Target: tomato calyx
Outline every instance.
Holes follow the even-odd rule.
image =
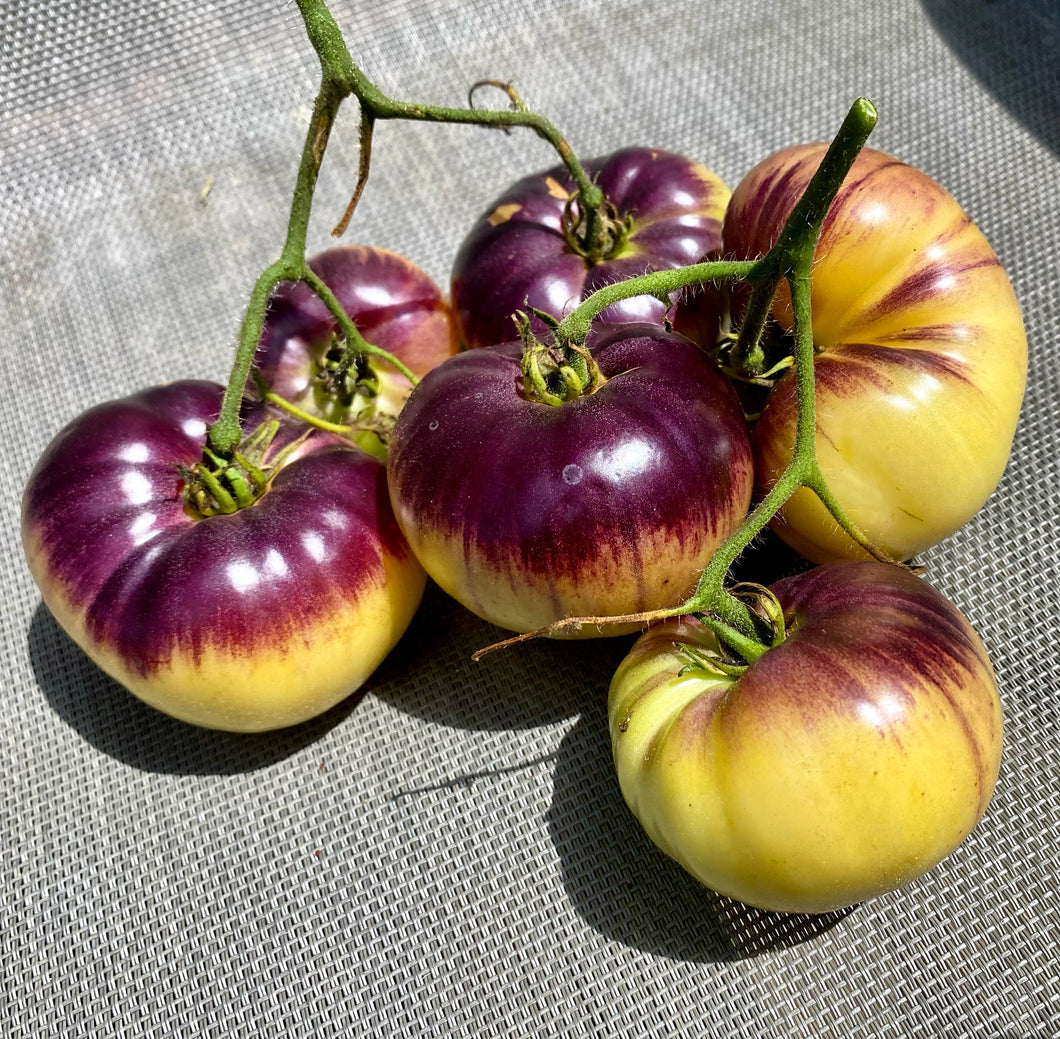
[[[307,410],[273,390],[257,368],[251,372],[260,399],[305,425],[351,438],[364,449],[379,458],[385,458],[385,451],[404,397],[400,387],[403,372],[399,372],[397,379],[380,370],[372,355],[351,351],[341,336],[334,334],[322,357],[313,357],[313,374],[310,381],[313,410]],[[390,357],[381,351],[379,357]]]
[[[298,437],[286,445],[270,459],[269,452],[280,426],[277,419],[268,419],[261,423],[241,441],[229,459],[204,445],[202,461],[189,466],[179,465],[178,470],[184,483],[183,494],[186,509],[197,518],[204,519],[218,515],[230,515],[252,505],[264,495],[272,479],[309,434],[308,428]]]
[[[343,339],[333,335],[331,344],[317,363],[314,379],[314,398],[322,416],[330,422],[345,423],[353,419],[359,420],[374,409],[374,404],[380,394],[381,383],[379,374],[365,355],[350,354]]]
[[[675,643],[678,653],[689,662],[679,671],[679,676],[693,672],[724,675],[736,679],[764,653],[780,644],[787,636],[787,627],[783,608],[774,593],[768,588],[757,583],[741,582],[728,589],[727,596],[747,604],[752,634],[723,620],[718,609],[710,613],[695,612],[695,616],[716,635],[718,649],[698,647]]]
[[[631,214],[623,215],[605,198],[599,207],[588,207],[581,201],[579,192],[575,191],[566,201],[562,221],[562,232],[568,248],[574,254],[582,257],[591,265],[614,258],[622,252],[632,231],[633,222]]]
[[[681,658],[687,662],[677,672],[678,678],[693,674],[713,677],[718,675],[734,679],[738,678],[747,670],[748,664],[722,649],[717,651],[696,647],[684,642],[674,641],[673,646]]]
[[[520,366],[523,377],[523,393],[526,399],[553,406],[558,406],[594,392],[606,381],[590,351],[583,345],[554,336],[550,342],[542,342],[530,332],[530,317],[521,311],[515,318],[523,344],[523,350]],[[554,317],[535,308],[527,308],[554,331],[560,326]]]
[[[758,341],[749,345],[741,343],[740,329],[735,329],[725,335],[712,352],[712,356],[725,373],[732,379],[752,385],[770,388],[782,374],[795,364],[795,344],[793,335],[771,322]]]

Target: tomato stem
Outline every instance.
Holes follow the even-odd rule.
[[[660,271],[606,287],[591,295],[560,323],[552,335],[560,346],[584,342],[594,317],[613,302],[643,293],[665,299],[676,289],[713,280],[744,279],[752,285],[752,316],[745,320],[738,344],[741,357],[753,358],[780,280],[789,281],[794,315],[794,361],[798,410],[793,457],[777,481],[719,548],[705,568],[691,597],[674,607],[611,618],[567,618],[537,632],[515,637],[475,655],[543,634],[567,633],[587,624],[647,623],[684,614],[699,614],[725,644],[750,663],[784,636],[775,617],[762,618],[739,596],[726,587],[727,575],[738,557],[796,491],[806,486],[819,496],[843,530],[870,554],[886,559],[851,521],[827,487],[816,458],[816,399],[810,285],[813,258],[823,221],[854,161],[876,123],[876,109],[863,97],[854,103],[807,188],[790,215],[775,245],[758,261],[712,261],[673,270]]]
[[[748,358],[759,345],[764,324],[781,278],[787,280],[791,291],[794,323],[794,360],[797,400],[796,435],[792,459],[775,484],[732,535],[721,546],[704,571],[693,595],[684,605],[687,612],[700,612],[726,619],[735,612],[733,596],[725,589],[725,578],[736,559],[798,488],[808,487],[817,494],[843,529],[860,545],[878,558],[887,558],[871,546],[863,533],[851,522],[827,488],[816,457],[816,403],[814,347],[810,293],[812,263],[823,220],[858,153],[876,122],[876,110],[866,99],[859,99],[852,107],[813,178],[790,215],[775,245],[755,266],[748,280],[753,284],[752,303],[756,309],[751,322],[758,322],[757,310],[763,308],[761,326],[753,327],[745,340],[746,319],[741,330],[736,352]],[[751,614],[745,603],[738,604]]]
[[[732,357],[737,367],[751,375],[761,374],[761,339],[778,286],[783,279],[804,276],[808,283],[813,256],[824,220],[849,170],[876,124],[877,110],[868,99],[860,98],[855,101],[803,194],[791,212],[777,241],[748,280],[752,287]]]
[[[566,139],[550,120],[528,108],[510,83],[493,80],[480,80],[469,89],[469,107],[458,108],[395,100],[387,96],[366,77],[352,62],[350,91],[358,98],[361,109],[360,141],[361,145],[358,179],[346,211],[331,233],[337,237],[344,233],[369,177],[372,140],[376,120],[394,119],[484,126],[508,131],[513,127],[529,128],[553,147],[576,185],[580,220],[585,224],[580,251],[587,252],[606,235],[601,229],[606,220],[604,210],[606,203],[602,190],[592,181]],[[476,90],[483,86],[494,86],[506,93],[511,103],[507,110],[477,109],[470,103]],[[299,0],[299,5],[314,3],[318,0]]]
[[[321,80],[304,144],[292,199],[285,242],[280,257],[263,271],[253,286],[240,329],[236,354],[218,417],[207,431],[207,445],[218,456],[230,459],[242,436],[238,414],[264,325],[267,306],[272,290],[282,281],[303,281],[321,298],[342,329],[351,359],[369,354],[384,358],[414,385],[418,381],[408,368],[387,352],[364,341],[355,326],[323,281],[309,267],[304,256],[314,189],[332,126],[342,101],[353,93],[361,108],[359,176],[351,201],[334,234],[343,233],[367,181],[374,125],[377,119],[401,119],[507,128],[515,126],[528,127],[554,147],[578,188],[579,207],[586,220],[585,240],[594,241],[600,237],[599,225],[605,200],[601,189],[591,180],[565,138],[547,118],[528,109],[510,85],[503,84],[513,104],[508,110],[440,107],[391,99],[375,86],[353,62],[342,35],[324,0],[296,0],[310,41],[321,63]]]
[[[673,293],[685,287],[719,281],[728,281],[748,278],[756,265],[756,261],[706,261],[682,267],[654,271],[644,275],[607,285],[593,293],[584,300],[561,321],[555,331],[555,339],[561,344],[584,343],[595,317],[613,303],[641,295],[653,296],[668,304]]]
[[[719,640],[737,653],[745,661],[750,665],[771,647],[765,644],[757,636],[747,636],[740,630],[718,619],[717,614],[699,614],[700,618],[705,625],[712,630]]]

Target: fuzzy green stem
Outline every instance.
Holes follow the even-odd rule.
[[[796,204],[777,242],[752,274],[756,281],[764,270],[770,278],[775,270],[787,279],[791,290],[794,324],[794,361],[797,401],[796,435],[792,460],[770,490],[733,534],[720,547],[704,571],[691,598],[684,605],[689,611],[718,615],[720,605],[726,613],[732,612],[731,596],[724,587],[725,576],[736,559],[797,489],[804,486],[826,489],[822,499],[836,518],[862,544],[868,544],[863,534],[855,529],[825,487],[816,458],[816,413],[815,368],[810,291],[812,262],[823,219],[849,170],[875,123],[876,115],[873,105],[861,98],[853,106],[800,201]]]
[[[722,642],[735,651],[748,663],[752,663],[767,651],[768,647],[756,636],[748,636],[738,629],[718,619],[716,615],[701,615],[701,620]]]
[[[762,355],[760,342],[778,285],[782,279],[793,277],[799,269],[808,276],[822,224],[849,170],[875,125],[877,117],[875,106],[865,98],[859,98],[853,104],[815,173],[788,218],[778,240],[749,279],[753,287],[744,315],[737,343],[732,354],[734,363],[752,375],[760,374]]]
[[[208,444],[218,454],[229,457],[242,436],[239,420],[240,405],[263,328],[267,303],[272,290],[280,281],[304,279],[308,271],[305,261],[306,238],[314,190],[330,131],[342,101],[349,91],[347,87],[354,66],[338,28],[324,4],[318,0],[298,0],[309,38],[320,59],[321,82],[304,144],[291,204],[286,239],[279,259],[268,267],[256,282],[242,323],[236,356],[217,420],[208,429]]]
[[[404,363],[386,351],[366,341],[340,303],[325,283],[308,266],[302,278],[324,303],[340,328],[346,343],[344,353],[339,365],[350,367],[357,358],[363,356],[377,356],[382,358],[402,375],[414,386],[419,380]]]
[[[558,324],[555,334],[558,343],[583,343],[596,316],[614,303],[640,295],[653,296],[669,304],[671,294],[685,287],[715,281],[724,281],[747,278],[756,265],[754,261],[709,261],[678,268],[659,270],[641,276],[604,286],[585,299]]]
[[[569,172],[577,188],[579,201],[589,220],[586,238],[592,240],[604,201],[603,192],[590,178],[568,142],[550,120],[518,103],[511,108],[503,110],[435,106],[392,99],[378,88],[354,65],[351,72],[351,92],[356,95],[364,113],[362,124],[362,143],[367,135],[370,142],[375,120],[393,119],[471,125],[497,128],[526,127],[552,146]],[[355,195],[359,195],[367,178],[367,169],[362,165]]]
[[[255,282],[241,325],[236,354],[217,420],[207,430],[207,444],[217,455],[230,458],[241,438],[240,406],[264,325],[266,309],[271,292],[280,281],[305,281],[320,296],[343,330],[349,354],[372,354],[384,358],[414,384],[416,376],[388,353],[363,341],[349,317],[305,261],[305,250],[314,190],[332,126],[343,99],[353,93],[361,104],[361,173],[353,205],[366,181],[374,120],[394,118],[506,128],[514,126],[527,126],[554,147],[578,187],[578,198],[592,229],[604,202],[602,190],[592,182],[566,140],[548,118],[526,109],[521,102],[511,110],[464,109],[425,105],[391,99],[379,90],[353,62],[341,33],[324,0],[297,0],[309,40],[321,63],[321,81],[303,148],[290,209],[286,239],[279,259],[269,266]],[[349,219],[353,204],[343,220]]]
[[[355,431],[356,427],[351,425],[345,425],[331,422],[308,412],[289,401],[262,385],[259,389],[263,399],[275,407],[308,425],[330,432],[346,436]]]

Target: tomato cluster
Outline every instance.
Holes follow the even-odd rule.
[[[24,495],[22,531],[28,563],[55,618],[99,665],[150,704],[195,724],[250,732],[298,723],[326,709],[362,684],[406,630],[429,576],[471,611],[510,632],[529,632],[581,618],[564,635],[624,634],[642,627],[641,616],[681,610],[707,567],[791,463],[800,404],[791,365],[792,297],[782,284],[769,313],[770,373],[747,378],[767,399],[754,417],[722,360],[750,305],[745,288],[630,297],[602,309],[583,342],[564,342],[556,325],[595,290],[634,275],[684,268],[706,256],[751,261],[768,254],[825,152],[812,144],[775,153],[752,170],[732,192],[701,164],[657,149],[631,148],[585,165],[607,198],[591,241],[575,184],[562,167],[522,179],[487,207],[455,254],[450,303],[425,273],[399,255],[366,246],[328,250],[308,263],[335,305],[308,282],[284,282],[272,293],[241,418],[240,447],[220,458],[208,438],[225,392],[209,382],[175,382],[92,408],[61,431],[36,465]],[[826,911],[902,885],[952,851],[984,813],[997,777],[1002,733],[999,694],[982,643],[951,603],[896,561],[908,560],[967,522],[998,484],[1011,444],[1025,380],[1026,347],[1019,307],[994,252],[951,196],[924,174],[893,158],[867,149],[855,161],[820,228],[810,291],[819,475],[865,539],[856,543],[809,486],[796,491],[771,520],[779,536],[819,567],[755,592],[746,614],[755,651],[742,650],[701,610],[647,628],[613,678],[609,700],[614,757],[624,798],[654,841],[706,884],[755,905],[788,911]],[[343,313],[363,338],[402,365],[351,348]],[[867,543],[893,563],[865,561]]]

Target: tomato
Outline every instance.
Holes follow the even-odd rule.
[[[361,377],[373,384],[365,395],[340,386],[332,391],[328,376],[342,352],[341,332],[334,318],[311,288],[301,283],[283,283],[270,298],[263,335],[255,359],[257,370],[272,391],[313,415],[341,424],[372,419],[392,423],[412,388],[407,379],[387,363],[371,357]],[[399,254],[369,246],[348,246],[327,250],[310,259],[309,266],[327,284],[367,342],[394,355],[419,377],[457,350],[449,307],[440,289],[423,270]],[[359,432],[353,439],[380,458],[386,455],[379,437],[370,432]]]
[[[319,714],[354,691],[385,657],[409,623],[423,592],[425,577],[394,522],[387,496],[384,465],[339,436],[286,423],[279,428],[269,458],[292,446],[260,500],[232,514],[198,518],[185,504],[182,469],[201,461],[207,425],[218,413],[223,388],[212,383],[186,381],[150,389],[93,408],[72,421],[48,446],[32,473],[23,498],[22,537],[30,568],[56,620],[101,668],[149,704],[185,721],[222,730],[258,731],[291,725]],[[246,411],[245,427],[252,430],[266,412],[259,405]]]
[[[617,212],[618,230],[605,254],[593,259],[572,248],[563,229],[575,184],[563,166],[524,178],[509,187],[478,219],[460,247],[452,269],[451,292],[456,323],[462,343],[469,349],[508,342],[514,336],[512,314],[533,307],[560,318],[594,291],[610,283],[658,269],[678,267],[693,263],[719,246],[721,222],[730,191],[714,173],[687,158],[657,149],[639,147],[625,149],[583,164]],[[667,307],[656,298],[640,296],[611,306],[599,316],[600,322],[662,320]],[[697,323],[704,339],[717,336],[717,315],[701,313]],[[539,335],[546,329],[536,317],[530,327]]]
[[[746,513],[753,485],[753,466],[746,426],[735,393],[717,368],[691,342],[656,325],[631,323],[600,328],[589,342],[604,380],[599,388],[554,407],[528,396],[520,370],[522,344],[515,343],[461,353],[430,372],[412,393],[395,426],[388,459],[388,477],[396,519],[429,575],[464,606],[494,624],[516,631],[534,630],[567,616],[619,615],[678,603],[690,593],[705,562]]]
[[[1027,348],[1020,308],[1007,278],[988,242],[949,193],[923,173],[883,153],[866,149],[859,155],[826,218],[816,251],[811,286],[812,323],[816,351],[817,453],[823,476],[839,503],[870,540],[896,558],[908,559],[954,532],[976,513],[998,484],[1010,451],[1026,379]],[[805,145],[782,150],[756,166],[736,188],[724,219],[723,246],[726,257],[749,260],[767,252],[824,154],[825,145]],[[788,502],[773,525],[779,536],[814,562],[864,556],[810,491],[803,488]],[[773,387],[754,434],[758,478],[764,489],[773,485],[792,455],[796,420],[795,379],[789,371]],[[792,329],[790,296],[785,285],[775,301],[773,315],[782,328]]]
[[[983,815],[997,780],[1003,721],[997,686],[984,647],[966,620],[941,594],[907,570],[877,562],[839,562],[779,582],[772,587],[786,619],[786,637],[736,677],[699,668],[681,674],[690,661],[682,647],[701,652],[718,649],[713,633],[694,617],[675,618],[645,632],[615,673],[609,696],[610,732],[622,795],[653,841],[708,887],[758,907],[791,912],[825,912],[898,888],[929,869],[956,848]]]

